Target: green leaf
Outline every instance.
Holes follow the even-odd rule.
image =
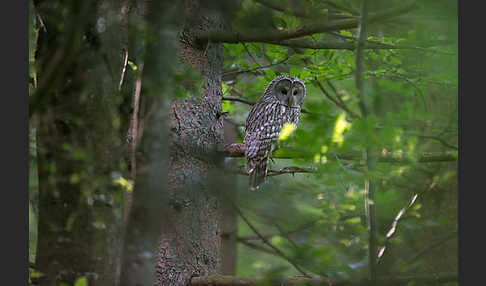
[[[86,277],[83,276],[79,278],[75,281],[74,286],[88,286],[88,281]]]

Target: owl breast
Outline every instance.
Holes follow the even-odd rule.
[[[268,86],[260,100],[253,106],[249,113],[245,127],[246,134],[244,139],[245,149],[246,165],[249,178],[249,184],[252,190],[257,189],[265,180],[267,173],[267,165],[269,156],[279,137],[282,127],[287,123],[292,123],[297,125],[300,117],[302,100],[305,96],[305,86],[302,81],[294,77],[279,76],[273,80]]]
[[[285,123],[290,123],[297,124],[300,116],[300,108],[292,108],[276,103],[267,103],[264,108],[255,109],[254,113],[250,114],[251,120],[247,121],[245,141],[246,146],[245,155],[248,158],[267,156],[271,150],[270,145],[276,141],[277,141],[281,130]]]

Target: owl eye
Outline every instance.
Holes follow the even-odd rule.
[[[286,90],[282,90],[281,93],[285,95],[287,94],[287,91]]]
[[[298,92],[295,90],[294,89],[293,95],[297,95]]]

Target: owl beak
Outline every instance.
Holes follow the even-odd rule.
[[[288,98],[288,106],[291,107],[293,102],[293,98],[294,97],[290,96]]]

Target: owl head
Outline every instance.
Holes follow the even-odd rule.
[[[296,77],[290,76],[280,76],[271,81],[265,93],[273,96],[273,100],[277,100],[283,105],[289,107],[300,107],[304,100],[306,93],[305,85],[303,81]]]

